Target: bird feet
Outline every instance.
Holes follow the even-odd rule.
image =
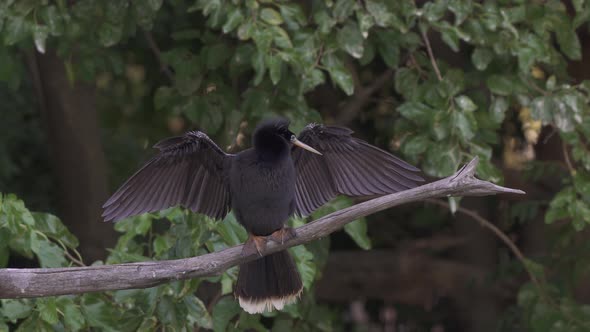
[[[274,242],[282,244],[286,241],[287,241],[296,237],[296,230],[290,227],[284,227],[272,233],[269,237]]]
[[[280,229],[267,236],[259,236],[250,234],[248,240],[246,241],[242,250],[242,256],[248,256],[256,253],[260,256],[262,256],[262,253],[266,248],[267,241],[270,240],[274,242],[282,244],[287,241],[296,237],[296,232],[294,228],[288,227],[284,227]]]
[[[256,253],[260,256],[262,256],[261,252],[266,249],[266,245],[267,241],[266,236],[258,236],[251,234],[250,233],[248,240],[246,241],[242,250],[242,255],[244,256],[248,256],[253,254]]]

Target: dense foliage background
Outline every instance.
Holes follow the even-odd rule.
[[[277,114],[290,118],[295,131],[312,121],[350,126],[363,138],[416,164],[432,179],[447,176],[476,155],[480,157],[478,177],[527,191],[528,195],[430,201],[381,213],[347,226],[346,233],[293,249],[306,289],[300,302],[277,314],[246,315],[230,295],[237,271],[234,267],[219,277],[179,282],[148,289],[25,300],[0,300],[0,330],[175,330],[316,330],[495,331],[590,331],[590,234],[590,107],[590,68],[583,60],[590,50],[588,0],[492,1],[444,0],[429,1],[343,0],[280,1],[262,0],[5,0],[0,2],[0,257],[0,267],[55,267],[191,257],[240,243],[247,235],[231,215],[221,223],[178,209],[133,218],[114,225],[100,222],[100,207],[110,192],[154,152],[148,147],[160,139],[190,129],[202,129],[230,152],[249,147],[249,135],[259,119]],[[314,218],[353,203],[341,198],[317,213]],[[502,230],[495,234],[477,224],[488,221]],[[308,220],[291,220],[296,226]]]

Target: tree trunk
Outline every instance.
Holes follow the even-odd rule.
[[[46,127],[53,167],[58,183],[56,190],[59,200],[58,212],[65,225],[78,237],[80,244],[79,250],[88,263],[106,257],[106,249],[115,245],[116,235],[111,224],[101,223],[101,206],[108,194],[105,157],[101,145],[96,105],[95,91],[93,87],[80,81],[69,82],[64,63],[51,51],[44,55],[35,54],[28,57]]]

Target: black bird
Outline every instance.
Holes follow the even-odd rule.
[[[284,241],[294,236],[294,232],[283,224],[293,215],[306,216],[339,194],[351,196],[383,195],[412,188],[424,180],[417,174],[419,170],[396,157],[359,139],[351,137],[352,131],[341,127],[310,124],[297,136],[288,129],[289,123],[283,119],[272,119],[260,123],[253,134],[253,147],[236,154],[226,154],[204,132],[192,131],[182,136],[165,139],[153,146],[161,151],[123,184],[103,206],[105,221],[115,221],[134,215],[180,205],[215,219],[223,219],[231,208],[237,219],[251,235],[244,248],[246,253],[260,252],[266,243],[266,236],[275,241]],[[241,265],[234,293],[243,309],[251,313],[282,308],[287,304],[295,301],[302,291],[302,283],[296,266],[288,251],[281,251]]]

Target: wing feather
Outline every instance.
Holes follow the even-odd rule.
[[[202,132],[195,131],[187,133],[183,136],[167,138],[153,146],[161,151],[150,160],[123,184],[104,204],[103,218],[107,221],[116,221],[133,215],[160,210],[177,205],[181,205],[216,219],[223,219],[229,210],[230,200],[228,184],[225,173],[233,155],[226,154],[210,139]]]
[[[291,151],[296,170],[296,193],[295,197],[296,213],[301,216],[307,216],[337,195],[342,194],[350,196],[363,196],[388,194],[416,187],[418,183],[424,181],[419,174],[419,169],[409,164],[397,157],[364,141],[350,136],[353,132],[349,129],[341,127],[312,124],[306,127],[297,138],[301,141],[321,151],[322,155],[317,155],[296,147]]]

